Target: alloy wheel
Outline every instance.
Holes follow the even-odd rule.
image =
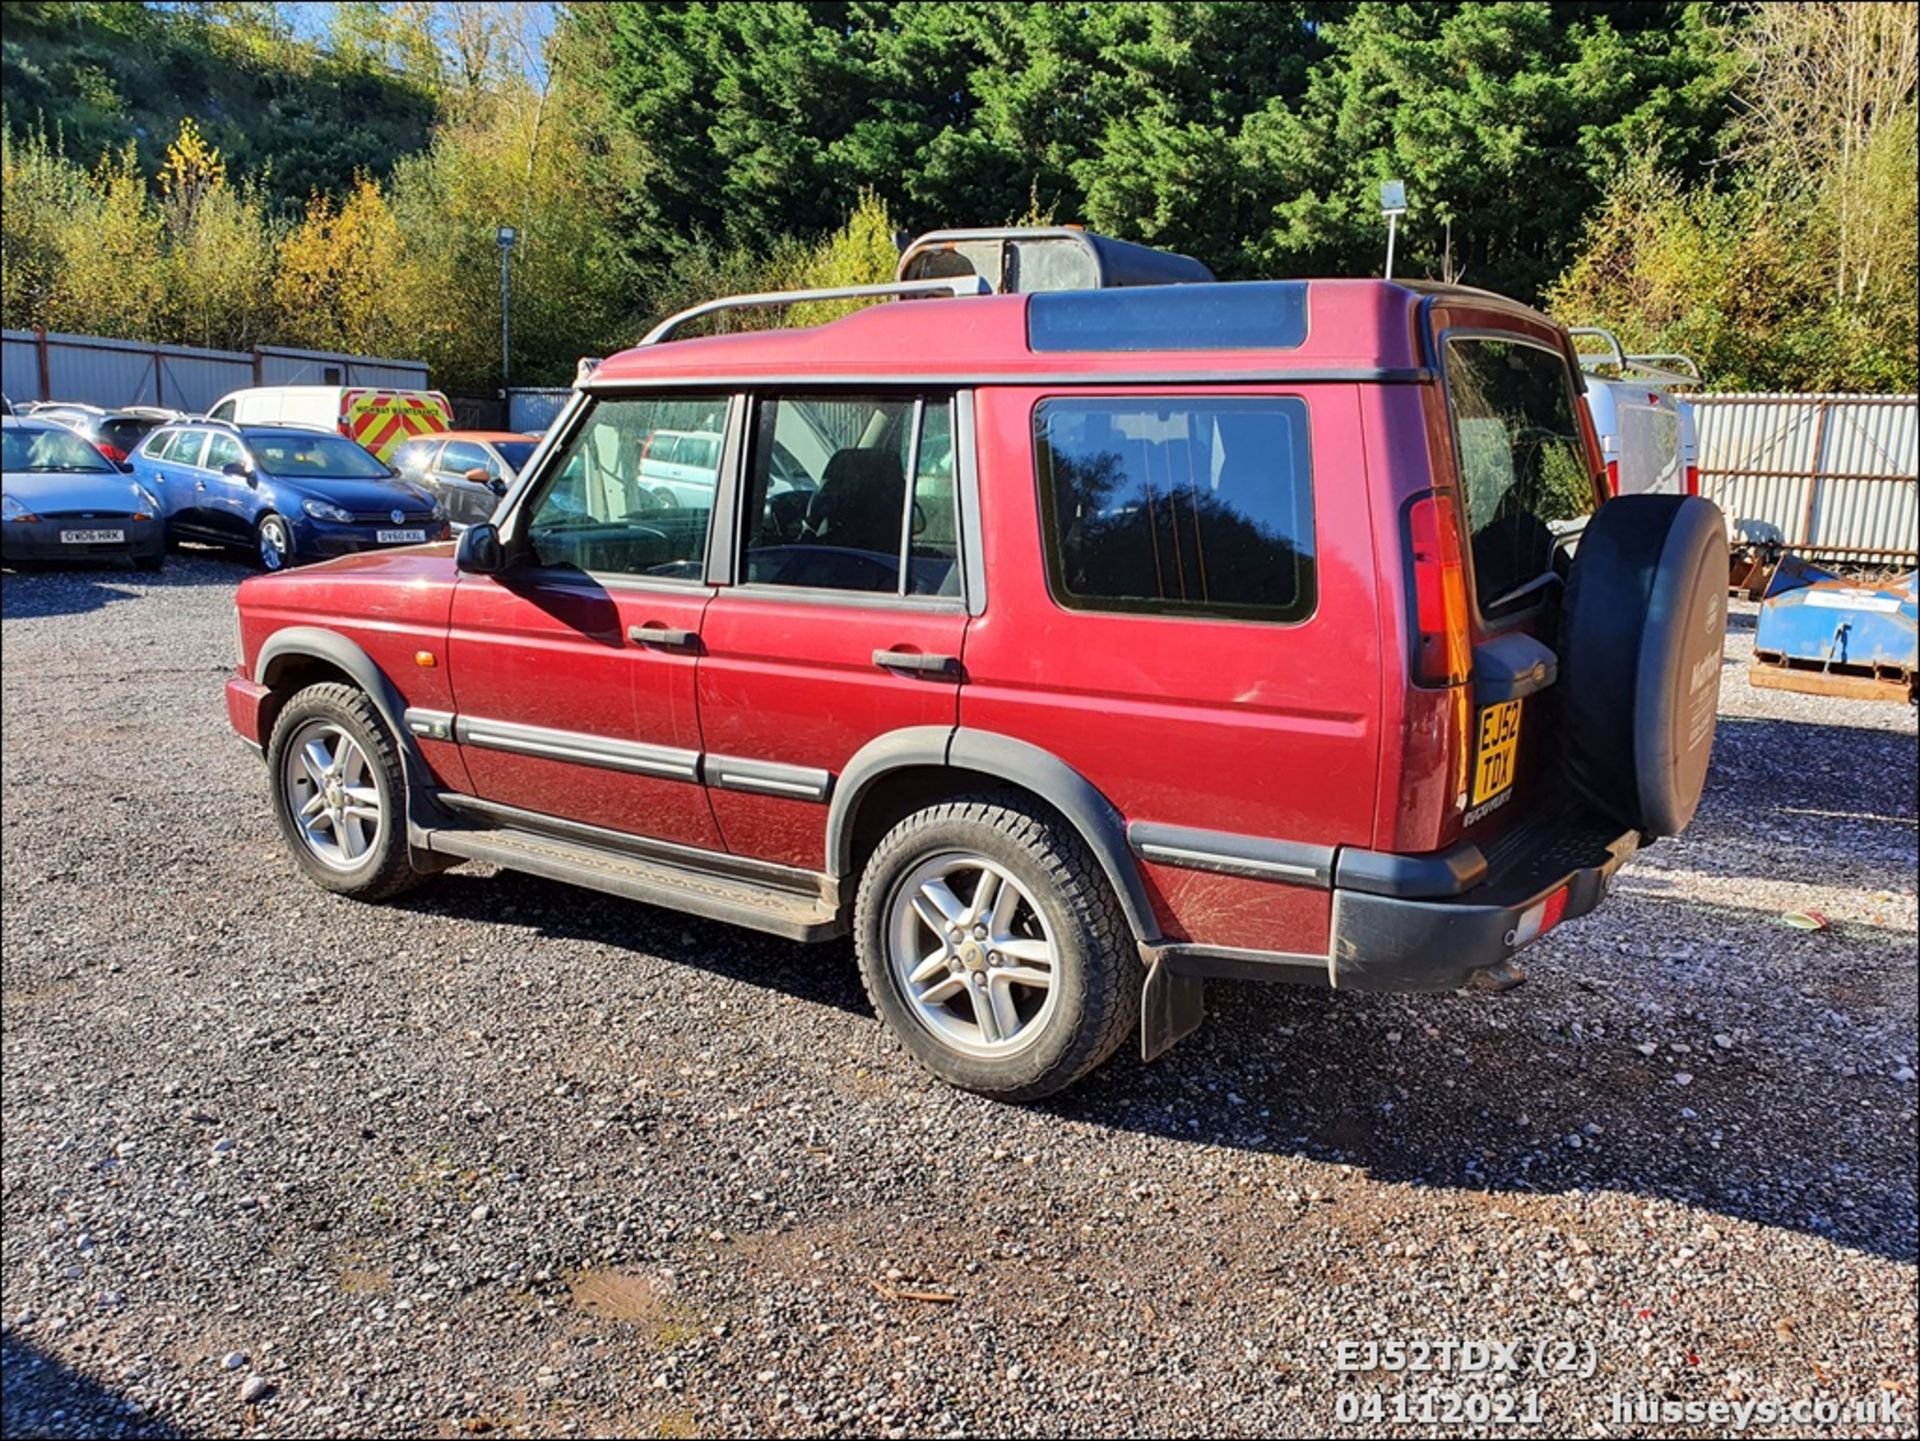
[[[911,868],[892,893],[886,929],[889,963],[896,986],[917,1019],[947,1045],[974,1057],[999,1057],[1025,1048],[1045,1029],[1057,1006],[1055,947],[1047,922],[1031,895],[1004,867],[977,854],[945,851]]]

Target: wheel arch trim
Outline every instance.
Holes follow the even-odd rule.
[[[345,673],[367,696],[381,715],[401,756],[406,788],[405,810],[410,823],[427,827],[447,823],[431,802],[434,780],[405,721],[406,703],[396,686],[361,646],[340,633],[315,626],[293,626],[273,632],[262,644],[251,669],[258,682],[273,691],[280,661],[303,658],[324,661]]]
[[[861,801],[887,774],[911,767],[966,769],[999,776],[1036,794],[1063,815],[1092,850],[1120,902],[1136,941],[1157,942],[1162,937],[1142,876],[1129,848],[1123,816],[1097,787],[1064,760],[1037,746],[1005,735],[963,727],[923,726],[888,732],[860,748],[841,771],[834,788],[827,821],[826,860],[829,874],[839,881],[850,873],[855,825]]]

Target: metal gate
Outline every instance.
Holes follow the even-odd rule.
[[[1702,492],[1717,501],[1743,534],[1838,563],[1852,562],[1890,567],[1914,564],[1920,556],[1920,397],[1829,394],[1703,394],[1684,397],[1695,411]]]

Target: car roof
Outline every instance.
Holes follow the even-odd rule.
[[[877,304],[820,326],[739,333],[640,346],[608,357],[578,384],[587,391],[684,382],[890,382],[991,380],[1011,384],[1059,381],[1094,384],[1103,376],[1164,379],[1394,378],[1394,373],[1424,374],[1429,365],[1422,313],[1431,304],[1501,312],[1532,329],[1560,329],[1540,313],[1507,298],[1465,287],[1365,278],[1210,283],[900,301]],[[1305,333],[1274,335],[1274,344],[1132,346],[1052,344],[1037,350],[1028,339],[1036,305],[1056,316],[1074,306],[1112,318],[1131,311],[1160,320],[1190,314],[1198,327],[1213,323],[1221,314],[1274,303],[1286,287],[1298,288]]]

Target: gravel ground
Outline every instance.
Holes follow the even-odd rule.
[[[1916,742],[1912,708],[1752,691],[1743,679],[1754,610],[1737,606],[1714,781],[1693,830],[1635,860],[1608,907],[1528,951],[1529,984],[1509,994],[1411,999],[1216,985],[1206,1029],[1151,1068],[1123,1057],[1063,1099],[1027,1110],[989,1104],[933,1084],[884,1040],[842,944],[809,949],[523,877],[456,872],[396,907],[369,909],[298,882],[267,817],[260,765],[226,730],[221,699],[238,565],[190,554],[154,578],[117,570],[4,578],[4,1426],[7,1434],[150,1435],[1457,1433],[1461,1426],[1394,1422],[1395,1405],[1538,1404],[1533,1425],[1465,1427],[1493,1434],[1645,1434],[1611,1400],[1898,1400],[1900,1418],[1840,1434],[1913,1435],[1916,1362]],[[1581,1375],[1341,1372],[1337,1342],[1567,1342]],[[1801,932],[1780,918],[1810,908],[1833,924]],[[1661,1434],[1728,1433],[1706,1421]]]

